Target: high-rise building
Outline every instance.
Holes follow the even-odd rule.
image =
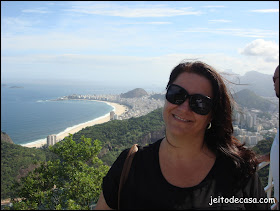
[[[248,114],[246,120],[247,118],[247,125],[250,129],[251,127],[252,129],[254,120],[253,117],[249,114]]]
[[[250,145],[256,145],[258,141],[257,136],[250,136]]]
[[[116,112],[112,111],[110,113],[110,120],[114,120],[114,117],[115,113]]]
[[[235,124],[239,125],[238,124],[240,123],[240,119],[241,117],[240,113],[236,113],[235,118]]]
[[[55,144],[56,143],[57,143],[56,139],[56,135],[50,135],[48,136],[47,137],[47,146],[50,146]]]
[[[255,114],[253,114],[253,125],[256,126],[257,124],[257,115]]]

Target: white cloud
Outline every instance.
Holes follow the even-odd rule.
[[[224,23],[233,22],[229,20],[219,19],[221,20],[209,20],[209,22],[216,23]]]
[[[218,5],[207,5],[209,6],[204,6],[202,7],[209,8],[224,8],[226,6]]]
[[[33,9],[25,9],[21,11],[24,13],[40,13],[41,14],[50,13],[50,11],[47,11],[47,8],[37,8]]]
[[[239,49],[239,53],[240,53],[247,56],[256,56],[265,57],[269,57],[271,58],[267,60],[269,61],[270,60],[279,60],[279,46],[277,43],[270,41],[266,41],[262,39],[257,39],[247,44],[243,49]]]
[[[114,43],[112,40],[107,40],[101,37],[96,36],[86,37],[80,34],[71,34],[50,32],[46,34],[28,35],[2,36],[2,44],[1,48],[4,50],[15,51],[28,51],[32,50],[41,51],[49,51],[47,50],[56,51],[62,51],[66,52],[78,50],[101,50],[103,45],[104,48],[114,47],[112,46],[118,45],[118,43]]]
[[[88,2],[85,6],[82,2],[82,4],[77,4],[72,6],[72,9],[67,9],[67,11],[89,14],[100,15],[111,16],[115,16],[131,18],[144,17],[168,17],[186,15],[199,15],[202,13],[199,11],[195,11],[190,7],[171,8],[170,6],[159,5],[145,6],[141,5],[135,6],[111,4],[110,3],[96,4],[88,4]]]
[[[217,69],[220,72],[230,69],[235,73],[242,75],[246,72],[254,70],[263,73],[272,75],[278,62],[268,62],[261,58],[250,58],[244,57],[239,58],[222,54],[169,54],[150,57],[130,56],[118,56],[67,54],[53,55],[49,54],[18,56],[2,56],[1,60],[2,64],[5,68],[0,74],[6,78],[13,78],[17,77],[27,79],[33,78],[42,80],[45,79],[62,80],[69,79],[73,80],[77,79],[81,80],[104,81],[104,83],[111,81],[120,83],[141,84],[155,83],[165,86],[168,80],[171,70],[182,61],[186,59],[203,61]]]
[[[21,32],[21,33],[26,31],[30,29],[33,25],[39,23],[39,21],[38,20],[33,22],[30,21],[22,18],[12,17],[5,17],[7,18],[2,18],[1,23],[1,25],[2,33],[6,34],[8,33]]]
[[[279,9],[261,9],[259,10],[251,10],[251,12],[262,13],[272,13],[279,12]]]
[[[130,22],[118,23],[121,25],[127,25],[125,24],[130,25],[146,25],[144,24],[153,25],[161,25],[172,24],[172,22],[162,22],[156,21],[158,22]]]
[[[246,63],[247,63],[251,62],[250,66],[254,67],[254,69],[253,70],[264,73],[268,72],[270,68],[271,73],[272,75],[275,68],[279,63],[279,45],[274,42],[270,41],[266,41],[262,39],[257,39],[246,45],[243,49],[239,49],[238,52],[243,55],[245,55]]]
[[[229,28],[211,29],[209,28],[192,28],[188,29],[181,32],[196,33],[210,33],[217,34],[234,36],[243,37],[252,37],[256,38],[273,37],[277,36],[278,38],[278,32],[275,32],[271,30],[252,29]]]
[[[139,24],[146,24],[159,25],[171,24],[171,22],[143,22]]]

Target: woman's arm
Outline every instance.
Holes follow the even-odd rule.
[[[95,210],[111,210],[113,209],[109,207],[106,202],[103,194],[103,192],[102,190],[99,198],[99,199],[95,208]]]

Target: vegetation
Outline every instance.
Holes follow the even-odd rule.
[[[1,200],[17,194],[12,189],[11,191],[11,186],[15,184],[17,178],[21,177],[23,175],[28,171],[35,168],[39,161],[46,161],[46,153],[39,149],[22,147],[22,146],[1,141]]]
[[[154,94],[149,97],[151,99],[161,100],[165,100],[165,94]]]
[[[125,93],[121,94],[120,97],[123,98],[138,98],[148,95],[148,94],[144,89],[140,88],[135,88],[137,89],[134,89]]]
[[[107,174],[109,167],[103,164],[101,160],[97,156],[101,150],[100,141],[96,140],[93,143],[90,138],[81,137],[80,143],[76,143],[72,138],[74,136],[70,135],[60,142],[50,147],[50,150],[60,158],[53,161],[41,162],[40,166],[30,173],[25,177],[21,178],[21,182],[15,185],[13,189],[17,190],[22,201],[18,202],[19,201],[12,200],[14,206],[10,209],[17,210],[33,209],[31,210],[44,209],[54,210],[59,209],[76,209],[74,210],[88,209],[91,204],[97,201],[101,191],[102,178]]]
[[[271,137],[270,136],[267,140],[263,140],[259,141],[257,145],[252,148],[258,155],[261,155],[269,153],[273,142],[273,138]],[[268,182],[269,166],[269,165],[265,167],[258,171],[258,174],[262,183],[263,187],[267,186]]]
[[[257,116],[260,118],[267,119],[271,119],[272,115],[271,113],[265,112],[261,112],[260,114],[259,112]]]
[[[2,141],[5,142],[12,143],[13,145],[13,142],[9,136],[9,135],[4,132],[1,131],[1,143]]]
[[[82,136],[90,138],[92,140],[101,140],[100,145],[102,146],[102,150],[98,156],[104,163],[110,166],[115,160],[122,150],[129,147],[134,143],[145,145],[152,139],[146,137],[153,132],[161,129],[163,125],[162,113],[162,109],[158,109],[145,116],[120,121],[116,120],[86,128],[73,135],[73,139],[76,143],[80,143]],[[43,162],[54,161],[60,157],[51,151],[45,146],[40,149],[23,147],[19,145],[1,142],[1,199],[6,199],[12,197],[16,198],[20,196],[17,191],[11,190],[11,187],[22,177],[26,176],[31,171],[38,167],[41,160]],[[145,142],[145,137],[148,141]]]
[[[244,89],[233,95],[233,96],[238,105],[239,105],[242,107],[246,107],[249,109],[258,109],[264,112],[267,112],[268,108],[270,108],[273,103],[264,98],[257,95],[252,91],[248,89]],[[248,103],[249,102],[251,103]]]
[[[102,145],[103,149],[100,157],[103,162],[108,165],[111,166],[123,149],[129,148],[136,143],[140,144],[144,136],[158,130],[162,129],[164,125],[162,114],[162,107],[144,116],[136,118],[132,118],[125,120],[116,120],[105,123],[104,124],[96,125],[92,127],[88,127],[74,134],[73,140],[78,142],[81,136],[85,135],[84,136],[92,139],[93,140],[97,139],[102,141]],[[141,144],[147,144],[147,142],[143,143]]]

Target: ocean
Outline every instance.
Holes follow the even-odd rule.
[[[70,85],[24,84],[1,84],[1,131],[7,133],[11,138],[15,144],[20,144],[20,145],[41,140],[52,134],[58,134],[76,125],[104,116],[114,109],[112,106],[102,102],[77,100],[61,101],[50,101],[53,99],[74,94],[119,94],[128,91],[128,88],[109,88],[95,87],[91,85],[78,86]]]

